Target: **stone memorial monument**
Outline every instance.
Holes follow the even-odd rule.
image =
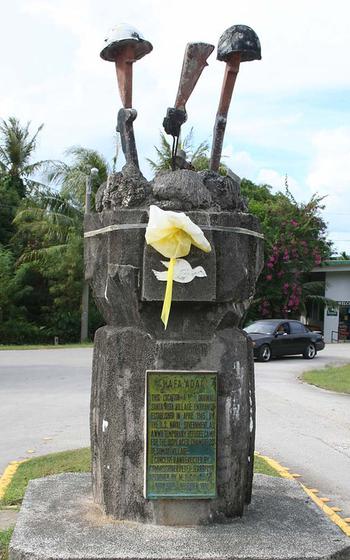
[[[159,174],[149,183],[140,172],[132,127],[136,112],[131,105],[131,65],[134,60],[150,50],[150,43],[134,30],[122,27],[116,28],[100,56],[116,63],[119,88],[124,106],[118,113],[118,122],[126,163],[121,172],[110,175],[107,183],[100,188],[96,197],[96,211],[88,214],[85,221],[86,253],[86,278],[90,281],[96,302],[108,325],[96,332],[94,353],[91,407],[91,432],[94,498],[105,513],[117,519],[169,525],[205,524],[224,521],[243,514],[244,508],[251,501],[255,421],[254,373],[250,343],[238,325],[254,293],[255,284],[263,263],[263,238],[257,219],[249,214],[240,193],[239,178],[233,175],[221,176],[214,169],[198,173],[177,164],[174,151],[173,170]],[[189,253],[176,260],[174,267],[171,310],[166,330],[160,317],[170,262],[144,239],[150,219],[150,207],[158,220],[176,219],[184,215],[201,231],[210,253],[192,245]],[[239,61],[260,58],[260,43],[254,32],[245,26],[234,26],[220,39],[218,56],[226,61],[226,72],[216,124],[215,160],[220,158],[224,125],[233,88],[231,74],[237,75]],[[185,104],[214,47],[203,43],[187,45],[175,106],[167,111],[165,130],[174,136],[176,145],[186,115]]]
[[[191,43],[187,45],[174,107],[168,109],[163,123],[165,131],[173,137],[171,170],[163,171],[149,181],[140,172],[133,125],[138,113],[132,106],[132,64],[152,51],[152,46],[137,30],[123,23],[110,32],[100,57],[115,63],[122,104],[117,121],[126,162],[121,171],[111,174],[95,195],[95,209],[85,214],[85,276],[107,325],[96,331],[93,356],[91,406],[92,490],[90,475],[68,473],[30,482],[10,548],[10,560],[132,560],[203,560],[319,558],[350,558],[350,548],[331,524],[309,504],[297,483],[269,477],[257,478],[251,507],[254,452],[255,420],[254,368],[251,344],[239,325],[251,301],[263,261],[263,236],[257,219],[249,213],[240,192],[240,179],[230,171],[224,176],[218,173],[228,110],[240,63],[261,58],[259,38],[251,28],[239,24],[230,28],[221,36],[216,57],[227,64],[214,129],[209,170],[196,172],[179,146],[181,127],[187,119],[186,104],[214,47],[205,43]]]

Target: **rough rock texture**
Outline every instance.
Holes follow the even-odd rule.
[[[137,167],[132,164],[126,164],[121,172],[113,173],[109,175],[107,182],[102,185],[96,194],[95,201],[96,210],[99,212],[108,209],[139,206],[143,204],[150,191],[149,184]]]
[[[182,170],[157,175],[152,184],[148,183],[128,165],[99,194],[97,202],[104,211],[86,216],[85,275],[91,284],[96,302],[108,325],[96,333],[94,355],[91,406],[91,440],[93,456],[93,490],[95,502],[100,505],[105,513],[117,519],[163,524],[223,522],[241,514],[251,498],[252,462],[254,448],[255,410],[253,365],[251,344],[238,325],[254,293],[255,283],[263,263],[263,245],[258,220],[244,211],[237,178],[223,178],[211,172],[198,173]],[[218,416],[217,499],[148,500],[144,498],[145,379],[147,370],[203,371],[208,370],[218,371]],[[166,284],[156,279],[153,270],[164,271],[163,257],[144,242],[150,202],[174,210],[182,210],[202,228],[213,249],[208,255],[194,248],[186,258],[194,269],[199,264],[205,269],[207,277],[196,277],[188,285],[174,282],[172,307],[167,331],[159,318]],[[132,186],[134,181],[139,182],[134,193]]]
[[[91,422],[93,457],[93,484],[95,501],[102,506],[103,510],[117,518],[166,524],[183,524],[186,518],[200,524],[225,520],[238,515],[242,515],[245,504],[250,501],[254,434],[254,387],[252,359],[247,337],[236,328],[222,328],[211,340],[171,341],[158,341],[144,332],[131,327],[122,329],[108,326],[100,329],[96,332],[93,372]],[[190,371],[218,370],[218,404],[217,499],[199,500],[146,500],[143,496],[144,476],[143,471],[144,459],[145,371],[163,369]]]
[[[259,475],[254,478],[254,493],[252,503],[244,517],[227,524],[217,524],[204,527],[169,527],[118,522],[106,517],[92,501],[90,475],[69,473],[30,481],[10,546],[10,560],[128,560],[132,559],[145,560],[253,560],[350,560],[350,541],[310,500],[304,493],[297,482]]]
[[[240,179],[236,176],[221,176],[212,171],[204,171],[200,173],[204,184],[208,191],[210,192],[212,200],[212,207],[218,210],[225,210],[232,211],[237,210],[245,212],[247,211],[244,199],[242,199],[240,192]]]
[[[195,209],[208,209],[211,205],[211,197],[210,193],[204,184],[200,175],[194,171],[182,170],[177,170],[170,173],[163,173],[156,176],[153,185],[153,194],[155,199],[162,202],[162,209],[189,211]]]
[[[199,173],[189,169],[179,169],[175,171],[160,171],[151,182],[147,181],[137,167],[132,164],[126,164],[120,172],[110,174],[106,183],[103,183],[96,194],[95,200],[96,212],[121,208],[147,207],[153,203],[164,209],[179,211],[202,210],[247,212],[246,202],[240,193],[240,180],[238,176],[231,172],[226,176],[222,176],[212,171],[203,171]]]

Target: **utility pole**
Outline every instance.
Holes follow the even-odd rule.
[[[81,325],[81,332],[80,341],[85,342],[88,338],[88,319],[89,297],[89,286],[88,282],[84,278],[83,283],[82,302]],[[98,172],[98,168],[92,168],[89,174],[86,179],[85,204],[84,214],[90,213],[91,200],[92,184],[92,180],[94,176],[97,176]]]

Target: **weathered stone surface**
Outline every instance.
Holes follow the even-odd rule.
[[[251,500],[252,462],[254,447],[255,413],[253,366],[251,343],[237,327],[254,293],[255,283],[263,263],[262,242],[259,223],[253,216],[241,211],[244,205],[239,192],[239,181],[234,178],[223,178],[211,172],[201,174],[184,170],[157,175],[150,193],[131,165],[117,178],[115,187],[110,184],[99,196],[104,212],[86,216],[86,277],[90,280],[96,302],[108,325],[96,333],[94,356],[91,407],[91,439],[93,455],[93,484],[95,500],[105,512],[117,519],[159,524],[176,524],[185,520],[197,525],[226,521],[243,513],[244,507]],[[146,500],[143,493],[145,471],[144,410],[146,370],[160,370],[183,371],[218,371],[218,390],[217,499],[198,499]],[[174,282],[171,312],[166,331],[160,318],[166,283],[156,279],[153,270],[161,271],[163,257],[144,243],[150,201],[164,208],[184,211],[204,232],[213,247],[208,255],[193,247],[186,258],[192,267],[202,266],[207,274],[186,284]],[[130,199],[128,186],[140,179],[145,198]]]
[[[131,560],[201,560],[209,558],[215,560],[348,560],[350,556],[350,541],[309,499],[304,493],[297,482],[258,475],[254,479],[254,493],[252,503],[244,517],[227,524],[219,524],[203,527],[168,527],[115,521],[101,513],[101,509],[92,503],[90,476],[86,474],[74,474],[71,473],[30,481],[10,547],[10,560]]]
[[[186,211],[196,209],[205,209],[211,207],[211,195],[204,185],[200,174],[193,171],[185,170],[177,170],[173,172],[163,173],[156,176],[153,183],[153,193],[155,200],[161,202],[160,206],[164,209]]]
[[[224,328],[216,333],[212,340],[202,341],[159,341],[142,331],[132,328],[103,327],[96,332],[93,369],[91,409],[91,438],[93,458],[93,484],[95,501],[101,505],[106,513],[118,519],[128,519],[142,522],[165,523],[164,512],[166,508],[167,523],[176,525],[176,520],[185,516],[189,506],[188,500],[147,500],[143,497],[144,477],[144,428],[145,376],[147,370],[163,369],[185,371],[218,370],[218,404],[217,499],[203,500],[191,500],[191,523],[204,524],[242,515],[245,504],[250,502],[250,484],[255,422],[255,409],[252,358],[247,337],[239,329]]]
[[[228,176],[221,176],[212,171],[202,171],[200,174],[204,184],[210,193],[212,201],[212,208],[216,210],[222,210],[233,211],[235,210],[246,211],[245,203],[240,194],[240,182],[237,176],[232,177]]]
[[[150,186],[148,182],[144,177],[136,165],[129,163],[124,166],[121,172],[113,173],[109,175],[107,182],[102,185],[96,194],[95,201],[96,210],[99,212],[116,208],[121,208],[126,207],[130,208],[142,205],[145,201],[150,192]]]
[[[244,305],[253,296],[256,282],[263,264],[263,240],[248,233],[261,232],[258,220],[252,215],[240,212],[198,212],[186,212],[190,218],[201,227],[212,246],[212,253],[206,254],[193,247],[188,258],[193,266],[202,265],[208,274],[206,278],[195,280],[192,284],[182,285],[174,283],[173,302],[193,300],[240,303]],[[145,229],[148,222],[148,211],[144,209],[119,209],[114,211],[106,211],[100,214],[87,214],[85,221],[85,231],[107,227],[113,224],[123,228],[91,237],[86,240],[85,260],[86,266],[86,278],[92,281],[95,297],[99,298],[99,305],[109,324],[116,324],[110,318],[114,308],[108,312],[108,319],[104,311],[109,305],[105,297],[107,280],[109,282],[114,265],[130,265],[138,269],[140,285],[140,299],[162,301],[164,292],[164,284],[155,279],[152,269],[162,270],[160,262],[165,259],[151,248],[146,246],[144,241]]]
[[[106,183],[101,186],[95,196],[95,204],[97,212],[114,209],[125,208],[147,207],[151,204],[155,204],[164,209],[178,211],[204,210],[219,211],[231,211],[247,212],[246,203],[240,192],[240,178],[230,171],[227,176],[222,176],[212,171],[197,172],[187,169],[179,169],[175,171],[160,171],[151,182],[147,181],[136,166],[127,163],[120,172],[110,174]]]

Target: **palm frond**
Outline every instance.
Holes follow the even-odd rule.
[[[339,308],[339,306],[338,302],[330,298],[324,297],[326,296],[316,295],[306,295],[304,298],[305,302],[311,302],[320,303],[326,306]]]

